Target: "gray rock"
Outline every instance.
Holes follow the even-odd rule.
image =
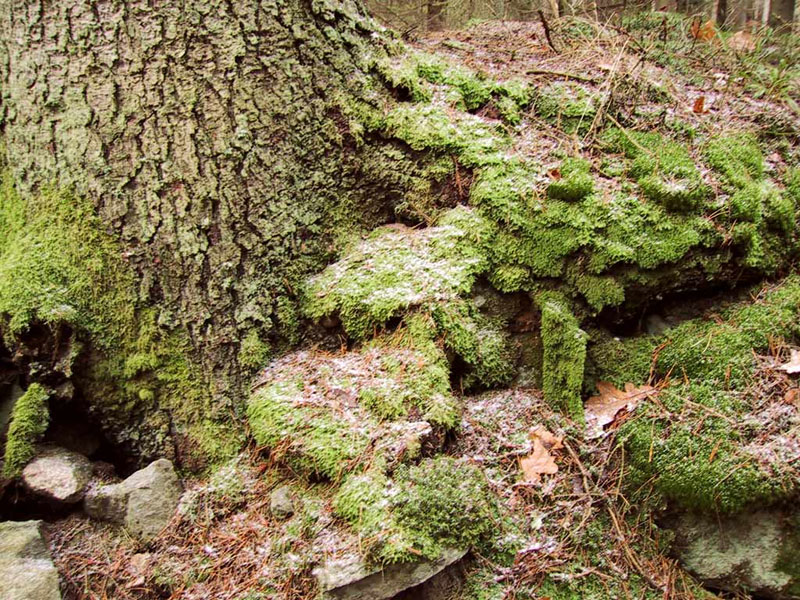
[[[0,522],[0,597],[4,600],[61,600],[57,570],[51,560],[47,546],[41,534],[41,521],[28,521],[24,522]]]
[[[92,476],[92,465],[83,455],[57,447],[48,447],[38,454],[24,469],[22,473],[22,482],[32,492],[48,499],[66,503],[73,503],[81,501]]]
[[[316,568],[313,572],[323,593],[329,598],[340,600],[385,600],[393,597],[407,589],[421,584],[464,557],[468,550],[456,549],[446,549],[438,560],[396,564],[388,566],[383,569],[368,565],[359,556],[353,555],[341,559],[328,561],[324,566]]]
[[[165,459],[159,459],[144,469],[136,472],[120,483],[100,486],[88,492],[84,503],[85,512],[91,517],[124,525],[132,535],[142,541],[150,541],[167,525],[175,513],[182,493],[182,487],[171,462]]]
[[[688,514],[681,516],[672,524],[676,534],[675,549],[683,566],[705,584],[713,588],[736,592],[745,592],[762,598],[791,599],[800,598],[800,580],[796,577],[800,570],[800,519],[790,516],[779,510],[763,510],[732,517],[721,518]]]
[[[284,519],[289,517],[294,514],[295,510],[290,487],[288,486],[280,486],[271,493],[270,500],[270,510],[273,516],[279,519]]]

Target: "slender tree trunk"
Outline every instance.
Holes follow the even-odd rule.
[[[427,28],[431,31],[436,31],[444,28],[444,18],[445,0],[427,0]]]

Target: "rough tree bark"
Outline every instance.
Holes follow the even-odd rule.
[[[298,280],[330,256],[334,224],[345,221],[349,227],[387,220],[413,166],[385,145],[355,144],[347,127],[346,108],[353,100],[381,102],[381,90],[370,70],[373,58],[384,49],[359,1],[295,0],[49,0],[4,0],[0,9],[0,84],[2,88],[2,132],[13,173],[23,193],[31,194],[44,185],[70,186],[93,202],[103,222],[120,239],[141,280],[141,299],[159,308],[161,325],[187,330],[217,402],[237,404],[249,372],[236,362],[241,339],[254,329],[265,339],[290,326],[275,308],[281,297],[290,309]]]

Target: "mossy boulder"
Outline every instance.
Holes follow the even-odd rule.
[[[646,405],[637,417],[622,427],[621,435],[629,451],[632,485],[649,481],[666,499],[686,509],[715,513],[735,514],[754,506],[769,506],[791,498],[800,484],[791,466],[795,451],[784,440],[799,420],[795,410],[785,405],[783,398],[760,397],[758,384],[764,376],[757,359],[779,340],[790,345],[800,340],[797,319],[800,302],[800,281],[792,275],[779,284],[754,291],[755,301],[742,301],[717,312],[714,318],[689,320],[668,330],[665,334],[633,340],[620,346],[605,341],[605,351],[590,350],[590,356],[607,357],[611,351],[621,360],[595,376],[630,380],[638,384],[645,381],[648,361],[652,363],[656,378],[670,378],[670,385],[660,392],[658,405]]]
[[[720,519],[713,516],[683,515],[672,523],[676,534],[675,550],[683,566],[707,586],[736,593],[744,593],[762,598],[787,599],[800,599],[800,530],[798,518],[788,510],[755,510],[747,514]]]
[[[365,552],[370,559],[381,563],[412,562],[421,557],[431,560],[437,560],[447,548],[470,549],[489,544],[503,524],[499,506],[483,474],[478,468],[447,456],[441,456],[413,466],[403,465],[390,477],[374,469],[360,475],[353,475],[346,480],[334,499],[334,509],[337,515],[349,522],[363,540],[370,540]]]

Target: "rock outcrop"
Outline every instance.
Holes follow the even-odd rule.
[[[0,522],[0,597],[4,600],[61,600],[57,571],[50,557],[49,551],[41,533],[41,521],[26,521],[22,522]]]
[[[87,494],[84,505],[86,512],[91,517],[124,525],[132,535],[144,542],[150,541],[169,523],[177,508],[182,491],[182,487],[171,462],[165,459],[159,459],[141,470],[136,472],[120,483],[101,486],[91,490]]]
[[[24,484],[31,492],[50,500],[69,504],[78,502],[82,500],[92,477],[92,466],[88,459],[82,455],[59,447],[49,447],[37,455],[24,469],[22,473],[22,480]]]
[[[353,555],[337,560],[328,561],[324,566],[315,569],[313,573],[326,597],[338,600],[383,600],[391,598],[405,590],[423,583],[464,557],[468,551],[461,549],[445,549],[438,560],[393,564],[382,569],[365,563],[359,556]]]
[[[745,592],[761,598],[770,598],[784,600],[800,598],[800,525],[797,518],[777,509],[770,509],[724,518],[689,514],[679,517],[674,526],[677,537],[676,548],[682,565],[705,584],[713,588],[736,592]]]

